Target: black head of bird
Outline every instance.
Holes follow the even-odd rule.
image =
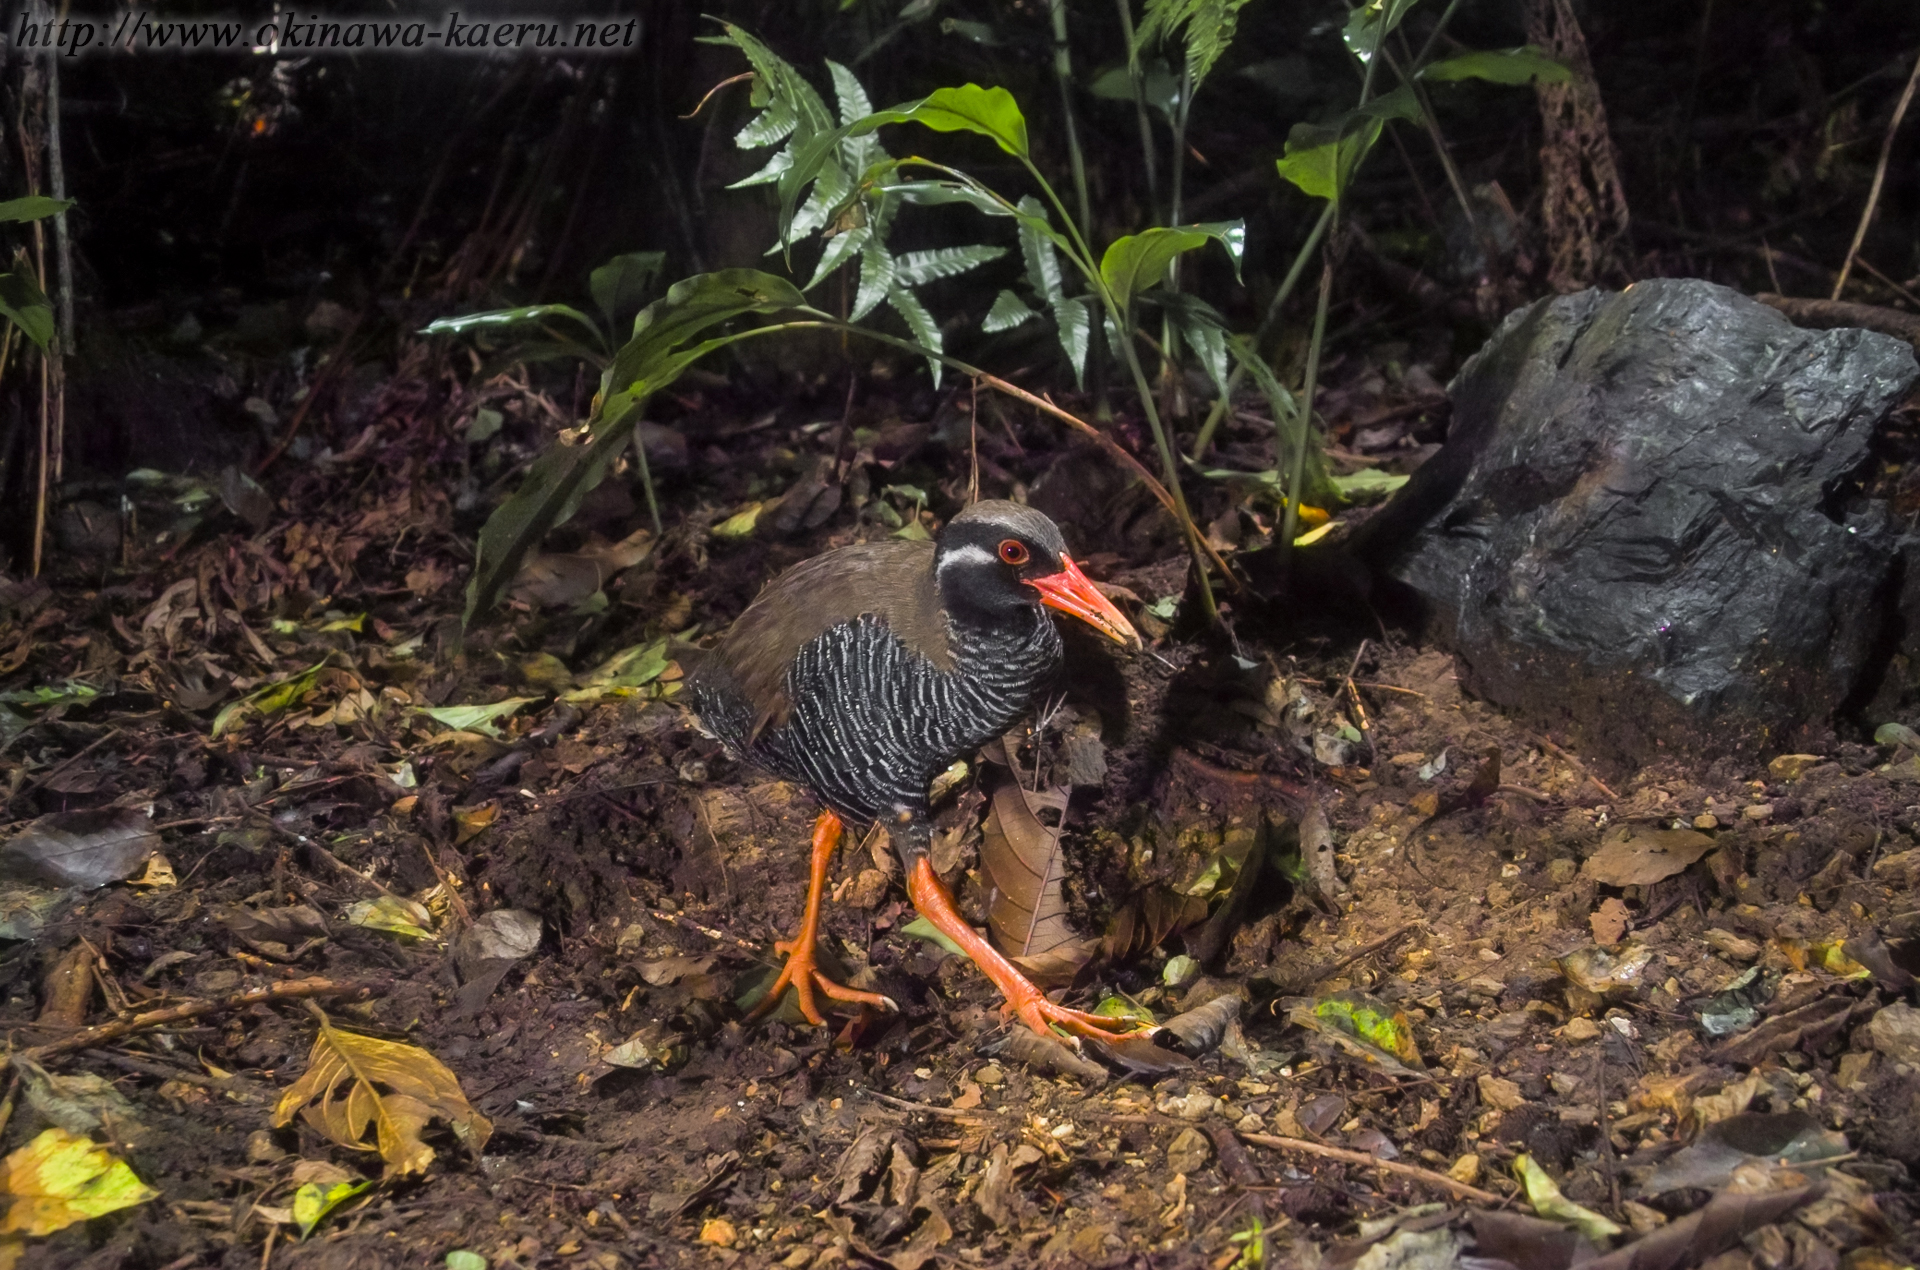
[[[816,824],[808,907],[768,1004],[792,983],[804,1015],[819,1023],[815,989],[834,999],[890,1006],[883,998],[834,984],[812,965],[822,889],[842,821],[885,821],[908,870],[908,890],[919,911],[956,941],[1005,993],[1011,1007],[1038,1032],[1054,1022],[1082,1032],[1108,1032],[1123,1024],[1056,1006],[964,922],[928,860],[928,787],[934,775],[1011,727],[1061,665],[1064,649],[1047,609],[1072,615],[1120,643],[1138,645],[1140,639],[1127,619],[1073,562],[1059,528],[1043,514],[1015,503],[987,500],[955,516],[932,543],[894,540],[838,548],[798,564],[770,582],[691,676],[691,696],[705,726],[737,753],[811,789],[827,807]]]

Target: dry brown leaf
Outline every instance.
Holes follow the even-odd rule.
[[[273,1126],[284,1127],[298,1114],[331,1141],[348,1148],[378,1151],[392,1176],[422,1173],[434,1159],[434,1151],[419,1136],[429,1121],[437,1117],[448,1121],[460,1138],[478,1157],[491,1133],[491,1123],[470,1107],[455,1075],[426,1050],[411,1045],[336,1029],[322,1014],[307,1073],[283,1094],[274,1112]],[[376,1129],[376,1142],[367,1141],[368,1128]]]
[[[1608,946],[1620,943],[1630,926],[1631,916],[1626,906],[1618,897],[1608,897],[1588,918],[1595,942],[1601,945]]]
[[[492,802],[474,807],[454,809],[454,819],[456,826],[456,845],[463,844],[491,826],[498,818],[500,809],[497,803]]]
[[[996,944],[1012,958],[1036,958],[1079,941],[1068,921],[1062,882],[1064,870],[1060,840],[1062,828],[1045,825],[1038,813],[1045,808],[1064,818],[1069,791],[1059,786],[1029,793],[1016,780],[1007,780],[994,793],[984,829],[982,861],[994,888],[988,918]]]
[[[1656,830],[1624,826],[1609,836],[1598,851],[1584,862],[1583,872],[1601,883],[1614,886],[1649,885],[1681,872],[1712,850],[1716,839],[1691,829]]]
[[[1115,911],[1101,942],[1103,952],[1110,958],[1117,959],[1156,948],[1172,935],[1206,920],[1208,907],[1204,897],[1186,895],[1167,886],[1155,886],[1139,894]]]

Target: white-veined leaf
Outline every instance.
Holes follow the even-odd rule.
[[[929,312],[914,294],[904,287],[894,287],[887,295],[887,302],[905,321],[917,341],[927,348],[937,351],[944,351],[941,331]],[[929,357],[928,361],[934,386],[939,387],[943,367],[938,360]]]
[[[1091,319],[1088,306],[1083,299],[1063,297],[1050,306],[1056,323],[1058,338],[1074,370],[1077,387],[1083,385],[1085,365],[1090,338]]]
[[[875,238],[867,243],[861,253],[861,276],[853,307],[849,315],[849,321],[858,322],[874,309],[893,287],[895,279],[895,262],[884,243]]]
[[[872,105],[863,87],[853,73],[841,64],[827,58],[826,63],[833,81],[835,94],[839,108],[839,122],[845,126],[873,113]]]
[[[803,290],[811,290],[853,256],[861,251],[872,237],[872,227],[864,225],[847,232],[828,238],[815,272]]]
[[[1003,289],[999,293],[982,323],[982,330],[988,333],[996,333],[1018,327],[1036,318],[1038,314],[1012,291]]]
[[[776,152],[763,167],[750,176],[727,186],[728,189],[738,189],[777,182],[793,163],[793,150],[789,147]]]
[[[899,258],[896,264],[896,276],[900,285],[911,288],[933,281],[959,275],[1005,255],[1006,247],[974,245],[955,247],[944,247],[907,253]]]
[[[933,181],[912,181],[878,187],[881,192],[916,205],[934,205],[962,203],[988,215],[1005,216],[1013,214],[989,193],[955,182]]]
[[[1035,227],[1023,220],[1019,230],[1019,240],[1029,282],[1035,292],[1051,307],[1056,307],[1064,297],[1060,265],[1054,244]],[[1017,207],[1028,218],[1046,219],[1045,209],[1030,195],[1022,198]]]
[[[761,148],[782,141],[792,133],[798,124],[798,118],[790,102],[776,96],[763,111],[735,134],[734,141],[736,147],[745,150]]]
[[[840,165],[829,161],[821,167],[810,197],[795,216],[789,228],[787,239],[789,243],[801,241],[826,224],[835,210],[852,191],[853,181]],[[784,249],[781,244],[766,254],[775,254]]]
[[[1225,319],[1213,307],[1197,297],[1186,293],[1161,290],[1147,293],[1169,317],[1185,343],[1199,355],[1212,383],[1221,396],[1226,396],[1229,359]]]

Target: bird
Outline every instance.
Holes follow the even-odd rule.
[[[981,500],[952,517],[932,541],[888,540],[842,546],[801,562],[770,581],[688,677],[689,698],[701,726],[736,756],[809,788],[823,805],[814,824],[809,882],[803,915],[793,939],[775,944],[787,961],[753,1015],[765,1014],[792,985],[801,1014],[815,1026],[824,1024],[815,993],[834,1001],[893,1010],[891,999],[837,983],[822,972],[815,960],[823,893],[832,854],[846,827],[884,823],[905,868],[909,896],[918,912],[963,950],[1005,996],[1007,1009],[1037,1033],[1106,1036],[1132,1025],[1056,1004],[965,921],[931,863],[930,785],[934,777],[1012,727],[1064,663],[1064,644],[1050,612],[1068,614],[1125,647],[1142,643],[1131,623],[1072,560],[1059,527],[1043,513],[1007,500]]]

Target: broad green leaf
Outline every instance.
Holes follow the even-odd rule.
[[[98,688],[69,678],[61,687],[42,685],[31,688],[0,693],[0,703],[23,705],[38,708],[83,704],[93,701],[101,694]]]
[[[367,1181],[353,1182],[341,1181],[326,1185],[316,1182],[304,1183],[296,1192],[291,1203],[291,1212],[302,1240],[306,1239],[326,1216],[344,1202],[368,1190],[373,1183]]]
[[[966,131],[989,137],[1005,152],[1024,159],[1030,156],[1026,122],[1011,94],[1002,87],[985,88],[971,83],[960,87],[939,89],[921,101],[870,117],[886,122],[916,122],[938,131]]]
[[[591,272],[589,279],[589,290],[596,305],[605,317],[611,330],[620,314],[641,308],[646,300],[646,294],[666,262],[665,252],[652,251],[627,253],[615,257]]]
[[[0,1198],[7,1205],[0,1221],[0,1235],[36,1237],[50,1235],[73,1225],[158,1198],[159,1192],[145,1185],[126,1163],[89,1139],[60,1128],[49,1128],[0,1161]]]
[[[1011,290],[1002,289],[982,322],[982,330],[988,333],[997,333],[1023,325],[1039,315]]]
[[[956,276],[1004,256],[1008,249],[998,246],[977,245],[938,248],[907,253],[896,260],[896,278],[901,286],[917,287],[933,281]]]
[[[562,317],[578,323],[598,337],[602,334],[593,319],[571,306],[563,304],[542,304],[502,310],[495,310],[435,320],[419,331],[422,335],[465,334],[476,331],[504,329],[522,325],[544,323],[550,317]]]
[[[416,711],[449,728],[459,731],[479,732],[489,736],[498,736],[496,721],[511,716],[527,705],[536,702],[539,698],[517,697],[490,704],[435,707],[416,707]]]
[[[1142,63],[1141,96],[1145,103],[1171,119],[1178,103],[1179,80],[1161,59],[1156,58]],[[1100,74],[1089,86],[1089,90],[1095,97],[1130,103],[1134,100],[1132,78],[1126,65],[1120,65]]]
[[[1366,0],[1353,10],[1343,30],[1343,39],[1350,51],[1364,64],[1376,54],[1387,36],[1399,25],[1416,0]]]
[[[68,210],[75,205],[75,200],[69,199],[61,200],[42,195],[33,195],[0,202],[0,223],[14,223],[29,222],[46,218]]]
[[[897,264],[883,242],[871,239],[862,250],[860,280],[848,320],[856,323],[866,316],[884,299],[895,285]]]
[[[1183,341],[1197,353],[1217,392],[1226,396],[1229,359],[1227,346],[1228,336],[1225,320],[1220,313],[1204,301],[1188,293],[1157,290],[1148,293],[1147,297],[1167,314]]]
[[[1379,119],[1362,117],[1354,121],[1350,130],[1342,131],[1303,124],[1295,125],[1288,137],[1285,156],[1276,162],[1279,174],[1313,197],[1334,200],[1344,193],[1358,167],[1380,136],[1383,125]]]
[[[953,940],[924,917],[917,917],[912,921],[900,927],[900,933],[935,944],[954,956],[965,956],[964,950]]]
[[[1613,1237],[1625,1233],[1623,1229],[1603,1215],[1567,1199],[1552,1178],[1526,1153],[1522,1153],[1513,1160],[1512,1170],[1523,1185],[1528,1202],[1539,1216],[1573,1225],[1595,1245],[1605,1247]]]
[[[996,216],[1007,216],[1015,214],[988,191],[956,182],[938,181],[912,181],[876,187],[878,192],[915,205],[965,204],[984,214]]]
[[[1376,97],[1348,114],[1345,118],[1371,118],[1383,121],[1399,119],[1412,123],[1421,123],[1424,117],[1418,98],[1410,85],[1403,84],[1390,92]]]
[[[54,336],[55,322],[52,307],[26,261],[22,257],[10,271],[0,275],[0,315],[12,321],[40,349],[45,350]]]
[[[488,1270],[489,1262],[483,1255],[464,1249],[447,1252],[445,1260],[446,1270]]]
[[[828,238],[813,276],[803,290],[812,290],[849,259],[864,249],[872,237],[872,228],[864,225],[849,231]]]
[[[1195,224],[1176,228],[1156,227],[1115,240],[1103,254],[1100,273],[1118,309],[1126,310],[1138,293],[1163,281],[1168,265],[1181,254],[1216,240],[1226,249],[1238,274],[1245,238],[1244,221]]]
[[[1505,85],[1523,85],[1535,82],[1562,83],[1571,79],[1571,69],[1533,45],[1507,49],[1473,51],[1430,64],[1419,71],[1419,78],[1432,81],[1449,82],[1474,79]]]
[[[636,317],[633,335],[604,372],[588,445],[555,445],[536,461],[518,490],[490,516],[477,541],[475,568],[469,583],[463,625],[492,604],[515,573],[525,552],[578,508],[581,499],[602,479],[614,455],[629,441],[641,404],[701,357],[750,333],[738,332],[709,339],[687,348],[686,344],[709,328],[747,313],[767,314],[804,305],[804,296],[788,281],[759,271],[738,269],[698,275],[680,282]]]
[[[346,914],[348,922],[359,927],[396,934],[408,939],[429,939],[433,937],[431,913],[424,906],[415,901],[394,895],[383,895],[375,899],[358,901],[349,907]]]
[[[887,302],[904,320],[918,343],[935,352],[944,352],[941,330],[925,307],[911,291],[902,286],[895,286],[887,295]],[[937,359],[929,357],[928,361],[934,387],[939,387],[943,368]]]

